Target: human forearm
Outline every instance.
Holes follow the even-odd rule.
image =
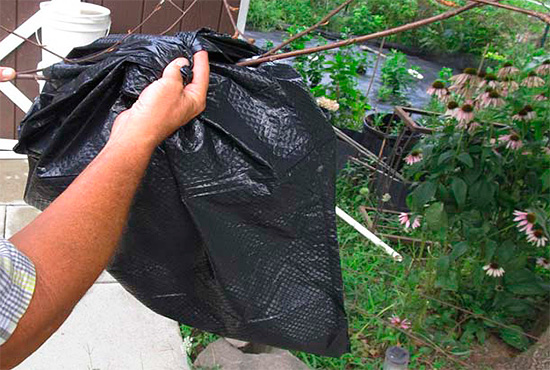
[[[146,168],[153,148],[147,144],[136,144],[126,139],[120,139],[109,143],[97,157],[63,194],[58,197],[36,220],[14,236],[11,241],[34,262],[37,275],[37,283],[33,298],[17,329],[7,343],[0,348],[1,357],[14,361],[14,364],[7,364],[1,359],[2,366],[14,365],[38,348],[59,326],[106,266],[115,249],[126,222],[127,216],[134,194]]]
[[[0,369],[10,368],[16,365],[38,348],[59,326],[106,266],[114,251],[124,228],[132,200],[155,147],[178,128],[204,110],[209,77],[208,57],[205,51],[194,54],[193,82],[185,87],[179,69],[189,62],[180,57],[165,68],[162,78],[154,82],[144,90],[132,108],[119,115],[113,126],[108,144],[79,177],[35,220],[11,239],[18,249],[25,253],[35,265],[37,276],[36,286],[30,304],[11,337],[0,348]]]

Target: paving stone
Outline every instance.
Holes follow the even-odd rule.
[[[268,353],[245,353],[231,345],[228,341],[222,338],[210,344],[200,353],[193,365],[209,369],[218,366],[223,370],[308,370],[309,368],[288,351],[262,345]]]
[[[4,206],[0,206],[0,238],[2,238],[4,237],[5,227],[5,221],[6,207]]]
[[[9,238],[20,230],[37,217],[40,212],[39,210],[33,207],[29,206],[7,206],[6,209],[5,232],[5,238]]]
[[[27,160],[15,160],[12,159],[8,160],[0,160],[0,204],[24,204],[23,198],[25,186],[28,174],[28,164]]]
[[[15,369],[20,370],[65,370],[86,369],[111,370],[189,370],[177,323],[152,312],[128,293],[118,284],[95,284],[77,305],[68,319],[54,335],[36,352]]]

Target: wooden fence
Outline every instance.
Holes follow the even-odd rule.
[[[233,33],[230,21],[222,0],[199,0],[182,21],[172,30],[170,34],[186,30],[192,30],[202,27],[208,27],[222,32]],[[151,11],[158,4],[158,0],[84,0],[84,1],[104,6],[111,10],[112,24],[111,33],[125,33],[139,24]],[[0,24],[13,30],[36,12],[39,8],[40,0],[0,0]],[[25,114],[0,92],[0,138],[16,138],[18,125]],[[40,59],[40,49],[29,43],[24,43],[4,60],[0,61],[0,65],[12,67],[20,71],[35,69]],[[161,10],[154,14],[140,29],[137,33],[152,34],[157,34],[164,31],[182,14],[167,1]],[[38,86],[36,82],[31,80],[16,80],[15,85],[32,100],[38,93]],[[178,6],[185,10],[194,1],[190,0],[171,0]],[[229,4],[234,7],[239,6],[240,0],[228,0]],[[5,31],[0,30],[0,41],[7,35]],[[235,20],[238,12],[234,12]]]

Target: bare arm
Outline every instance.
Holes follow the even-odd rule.
[[[155,147],[165,138],[204,109],[209,75],[207,52],[198,52],[194,58],[195,62],[193,82],[184,88],[179,69],[184,58],[177,59],[166,68],[162,78],[149,86],[130,110],[123,113],[118,117],[107,145],[85,170],[44,212],[25,228],[11,238],[11,242],[34,262],[37,275],[35,292],[28,308],[12,336],[0,349],[0,369],[12,368],[25,359],[49,338],[65,320],[75,305],[91,286],[108,263],[116,247],[125,225],[132,200]]]

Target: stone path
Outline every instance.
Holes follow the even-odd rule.
[[[144,306],[123,289],[108,273],[104,272],[75,308],[69,318],[55,334],[36,352],[15,369],[20,370],[180,370],[189,369],[180,336],[178,324],[174,321],[156,314]],[[8,238],[22,228],[39,214],[39,211],[26,205],[23,200],[23,192],[27,176],[28,166],[26,159],[19,157],[9,150],[13,147],[14,141],[0,139],[0,237]]]

